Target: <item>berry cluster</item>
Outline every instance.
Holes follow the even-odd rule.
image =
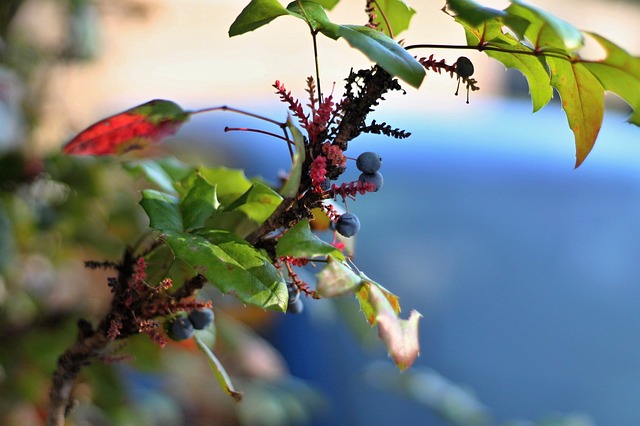
[[[195,330],[202,330],[209,326],[214,321],[214,312],[210,309],[204,308],[206,309],[196,309],[192,311],[186,316],[179,316],[169,323],[167,328],[168,334],[173,340],[179,341],[191,338]]]
[[[382,159],[377,153],[371,152],[364,152],[357,157],[356,162],[356,167],[362,172],[359,177],[358,181],[362,187],[368,188],[368,191],[376,192],[383,186],[383,177],[379,170],[382,164]],[[336,223],[335,228],[338,233],[346,237],[351,237],[359,231],[360,227],[360,222],[357,216],[351,213],[345,213],[338,217]]]

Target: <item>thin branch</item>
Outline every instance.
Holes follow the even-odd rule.
[[[394,39],[395,37],[393,31],[393,30],[387,17],[384,12],[381,8],[377,1],[378,0],[372,0],[373,2],[376,6],[381,16],[384,21],[387,28],[388,29],[390,38]]]
[[[464,50],[476,50],[480,52],[485,51],[492,51],[515,54],[540,57],[538,56],[547,56],[554,57],[570,61],[574,59],[571,55],[565,54],[561,52],[546,51],[537,50],[525,51],[513,49],[506,49],[502,47],[499,47],[486,44],[482,45],[458,45],[436,44],[417,44],[413,45],[405,46],[405,50],[416,49],[441,49]]]

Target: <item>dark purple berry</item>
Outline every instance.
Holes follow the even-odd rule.
[[[353,214],[349,213],[345,213],[339,217],[336,223],[336,231],[342,235],[346,237],[351,237],[359,231],[360,227],[360,222],[358,218]]]
[[[331,183],[330,179],[326,178],[325,178],[320,185],[320,188],[324,191],[326,191],[330,189],[331,187]]]
[[[464,78],[469,77],[474,74],[474,67],[471,61],[466,57],[462,56],[457,59],[456,66],[456,70],[459,76]]]
[[[190,320],[186,317],[182,316],[175,319],[170,325],[170,332],[169,334],[171,338],[178,341],[187,339],[192,336],[194,331],[194,327]]]
[[[375,186],[370,192],[376,192],[382,187],[383,183],[383,176],[379,171],[374,173],[362,173],[359,177],[359,181],[363,183],[371,183]]]
[[[188,318],[191,322],[196,330],[201,330],[209,326],[213,322],[214,318],[214,312],[210,309],[200,309],[194,310],[189,313]]]
[[[377,154],[373,152],[364,152],[357,157],[356,164],[357,168],[362,172],[369,173],[373,173],[377,172],[380,168],[382,164],[382,158]]]
[[[289,313],[296,314],[301,314],[304,309],[304,305],[301,299],[298,296],[293,302],[288,304],[287,308],[287,312]]]
[[[287,282],[288,295],[288,299],[287,312],[295,314],[301,313],[303,311],[304,305],[302,301],[299,296],[300,293],[297,286],[291,282]]]

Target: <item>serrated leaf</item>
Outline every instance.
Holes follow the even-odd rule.
[[[500,22],[485,22],[479,29],[464,24],[468,45],[478,45],[482,43],[507,50],[524,52],[520,55],[512,52],[504,52],[489,50],[484,51],[487,55],[501,62],[505,67],[517,69],[524,75],[528,83],[533,105],[533,112],[537,111],[546,105],[552,99],[553,91],[550,81],[550,77],[543,58],[529,55],[533,50],[509,35],[502,33]],[[484,37],[485,41],[481,41],[480,37]]]
[[[631,55],[623,49],[605,38],[593,33],[587,33],[597,41],[605,50],[606,56],[603,60],[582,62],[585,67],[598,79],[605,89],[614,93],[626,101],[631,107],[633,111],[629,119],[630,123],[640,126],[640,58]]]
[[[289,116],[287,122],[287,127],[290,131],[294,140],[295,150],[292,161],[292,164],[287,181],[280,192],[284,198],[288,198],[296,195],[299,187],[302,174],[302,171],[305,159],[305,151],[304,136],[292,122]]]
[[[272,189],[262,183],[256,182],[242,196],[237,199],[229,206],[224,210],[229,211],[237,211],[242,212],[256,223],[261,224],[271,215],[282,201],[282,197]]]
[[[265,256],[244,240],[226,231],[210,230],[197,235],[173,231],[166,231],[163,237],[174,253],[176,257],[187,263],[196,271],[204,276],[224,293],[233,294],[246,303],[273,310],[284,312],[287,306],[288,293],[284,279],[280,273]]]
[[[341,261],[344,260],[344,255],[337,249],[328,243],[317,237],[310,229],[309,220],[306,219],[299,222],[288,230],[278,241],[276,248],[276,254],[279,258],[289,256],[297,258],[304,258],[323,257],[330,256]]]
[[[287,10],[293,15],[307,22],[314,31],[319,31],[324,35],[335,40],[339,38],[339,26],[330,21],[322,5],[317,2],[305,0],[306,1],[294,1],[287,5]]]
[[[182,216],[183,226],[186,231],[190,230],[202,228],[207,218],[216,210],[219,205],[216,195],[216,187],[211,185],[203,178],[199,175],[196,175],[191,187],[184,197],[180,200],[180,208]]]
[[[181,213],[178,199],[172,195],[154,190],[148,189],[142,191],[142,197],[140,204],[145,211],[150,221],[150,227],[157,230],[164,231],[183,231],[183,225]]]
[[[337,297],[353,291],[361,284],[362,279],[347,266],[342,262],[336,260],[329,256],[327,264],[317,275],[317,286],[316,290],[321,297]]]
[[[365,26],[347,25],[341,25],[339,28],[339,34],[353,47],[359,50],[363,53],[371,60],[376,63],[387,72],[403,80],[415,88],[419,87],[425,75],[424,67],[410,54],[401,46],[388,36],[380,32]]]
[[[529,25],[524,34],[533,45],[536,50],[546,50],[551,49],[569,53],[576,51],[585,43],[581,32],[572,25],[565,21],[543,10],[527,4],[519,0],[512,0],[511,5],[505,10],[509,15],[519,17],[527,20]]]
[[[580,166],[591,150],[594,145],[602,123],[604,112],[604,89],[600,83],[589,71],[585,66],[579,63],[573,63],[559,58],[547,57],[551,73],[551,84],[558,90],[569,125],[574,134],[576,149],[576,167]]]
[[[237,402],[241,401],[243,396],[241,392],[236,391],[234,386],[230,378],[223,365],[205,343],[195,334],[194,339],[201,351],[207,356],[209,364],[222,390],[230,396]]]
[[[372,3],[373,9],[372,13],[376,16],[374,23],[378,25],[376,29],[383,32],[391,37],[396,36],[408,28],[412,17],[416,13],[414,9],[406,4],[403,0],[378,0]]]
[[[230,27],[228,33],[230,38],[256,29],[269,23],[277,17],[290,14],[277,0],[252,0],[241,12],[236,18]]]
[[[356,296],[359,302],[362,311],[370,325],[375,325],[377,320],[375,319],[377,314],[375,308],[371,303],[370,299],[371,295],[371,288],[375,287],[383,294],[397,315],[400,311],[400,306],[398,297],[379,284],[373,281],[361,273],[360,276],[363,284],[356,293]]]
[[[63,153],[69,155],[93,155],[97,156],[121,154],[131,151],[141,149],[152,143],[157,142],[167,136],[174,134],[189,117],[191,113],[184,110],[172,101],[157,99],[106,118],[90,126],[75,137],[63,147]]]
[[[390,297],[390,293],[373,281],[363,281],[362,287],[357,294],[361,307],[370,324],[378,326],[378,332],[396,366],[402,371],[410,367],[420,352],[418,334],[418,322],[421,316],[416,310],[411,311],[408,320],[398,318],[399,305],[395,306],[392,302],[397,302],[397,297]]]
[[[228,206],[250,189],[252,185],[251,181],[247,179],[242,170],[231,169],[223,167],[212,168],[200,167],[198,170],[199,175],[207,181],[212,186],[216,186],[217,197],[220,203],[224,206]],[[196,176],[193,175],[187,179],[192,179]]]

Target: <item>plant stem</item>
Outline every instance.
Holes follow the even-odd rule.
[[[416,44],[414,45],[410,45],[405,47],[406,50],[415,49],[445,49],[464,50],[491,51],[532,56],[549,56],[571,61],[574,59],[569,55],[561,52],[546,52],[537,50],[525,51],[488,45],[457,45],[435,44]]]
[[[205,113],[205,112],[222,111],[227,111],[236,113],[244,115],[265,121],[276,125],[282,128],[286,127],[286,122],[281,122],[256,114],[246,111],[224,105],[223,106],[211,107],[193,111],[189,111],[190,115]]]
[[[311,31],[313,43],[314,56],[315,68],[318,98],[318,103],[321,104],[322,102],[322,96],[320,76],[319,65],[319,59],[317,43],[317,31]]]
[[[391,26],[384,12],[381,8],[377,1],[378,0],[373,0],[373,2],[376,6],[388,30],[390,38],[394,39],[395,38],[392,27]]]

